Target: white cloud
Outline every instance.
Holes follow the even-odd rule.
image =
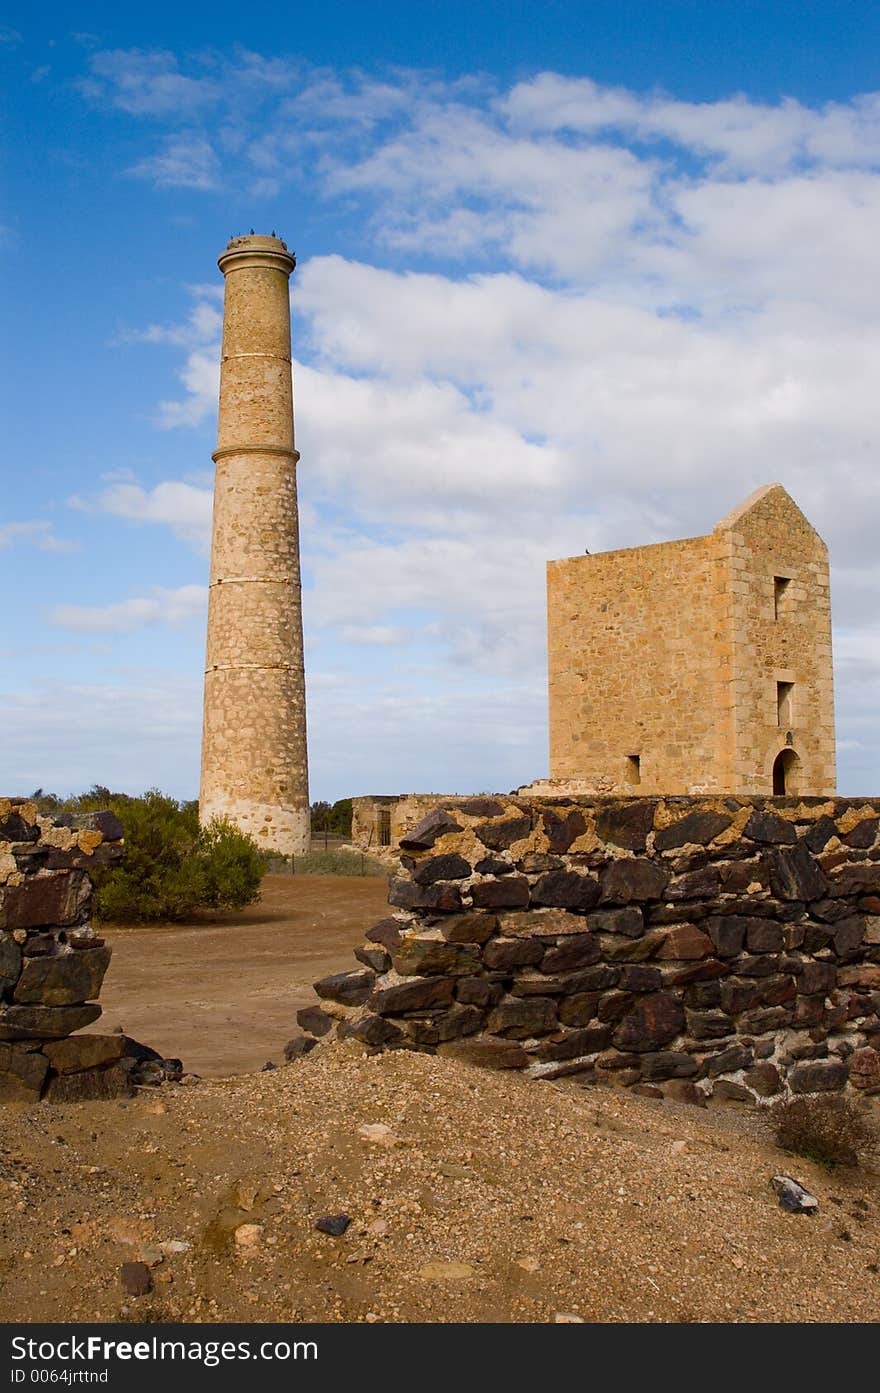
[[[84,505],[81,499],[70,500],[73,506],[86,506],[139,523],[167,524],[179,539],[204,552],[210,544],[212,501],[212,489],[180,481],[165,481],[148,490],[135,483],[123,482],[113,483],[92,502]]]
[[[150,179],[159,187],[180,187],[203,191],[213,190],[219,186],[221,165],[218,155],[205,137],[195,133],[186,133],[167,138],[160,152],[145,158],[132,166],[128,172],[133,175]]]
[[[79,542],[60,538],[55,533],[53,525],[49,520],[30,520],[0,524],[0,551],[18,545],[30,545],[42,551],[61,553],[79,550]]]
[[[49,620],[54,626],[79,632],[94,633],[126,633],[135,631],[149,625],[164,624],[179,626],[205,614],[207,600],[207,588],[202,585],[186,585],[172,590],[154,587],[148,596],[138,597],[101,606],[57,605],[50,611]]]

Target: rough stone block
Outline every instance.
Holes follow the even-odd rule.
[[[364,1004],[373,990],[376,980],[375,974],[368,970],[356,970],[343,973],[333,974],[320,980],[314,984],[314,989],[319,997],[347,1006],[358,1006]]]
[[[488,1018],[487,1029],[491,1034],[518,1039],[524,1039],[545,1034],[557,1027],[556,1003],[550,998],[533,997],[521,998],[508,997],[503,999],[493,1008]]]
[[[540,1044],[530,1052],[537,1059],[551,1061],[562,1061],[593,1054],[603,1049],[609,1044],[611,1036],[611,1026],[597,1023],[583,1028],[570,1030],[559,1038],[554,1034],[550,1039],[542,1040]]]
[[[327,1034],[333,1026],[333,1019],[318,1006],[312,1005],[298,1010],[296,1014],[297,1023],[303,1030],[316,1037],[321,1037]]]
[[[525,877],[510,875],[502,879],[488,880],[474,884],[471,889],[472,900],[475,907],[487,909],[523,909],[529,904],[529,882]]]
[[[712,939],[693,923],[681,923],[664,930],[662,939],[652,955],[658,960],[692,960],[705,958],[714,952]]]
[[[388,899],[392,906],[405,909],[426,910],[441,913],[454,913],[462,908],[461,895],[458,886],[452,883],[440,882],[427,886],[419,886],[409,879],[402,877],[394,877],[390,880]]]
[[[441,921],[439,927],[444,938],[451,943],[470,944],[484,944],[498,928],[498,917],[494,914],[477,912],[450,916]]]
[[[548,948],[541,961],[540,968],[543,973],[562,973],[596,964],[600,957],[599,943],[592,934],[570,935],[561,939],[557,944]]]
[[[600,995],[599,991],[578,993],[562,999],[558,1006],[558,1016],[561,1024],[571,1027],[582,1027],[588,1025],[596,1016]]]
[[[25,958],[22,972],[14,992],[14,1001],[24,1003],[39,1003],[49,1006],[73,1005],[92,1000],[98,997],[103,979],[111,958],[111,949],[106,947],[64,952],[47,956]]]
[[[451,853],[430,857],[419,863],[412,875],[413,883],[422,886],[430,886],[440,881],[452,881],[468,877],[471,873],[471,866],[465,858],[456,853]]]
[[[685,1014],[681,1002],[669,993],[659,992],[640,997],[630,1011],[621,1019],[614,1033],[614,1044],[619,1050],[639,1052],[652,1051],[672,1040],[684,1028]]]
[[[47,1058],[38,1050],[19,1045],[0,1043],[0,1103],[18,1102],[31,1103],[39,1101],[49,1064]]]
[[[512,938],[523,936],[555,939],[570,935],[580,935],[593,927],[593,915],[585,920],[583,916],[573,914],[563,910],[542,909],[519,913],[502,914],[499,918],[500,933],[505,937]]]
[[[802,841],[791,847],[785,847],[774,851],[770,857],[770,884],[773,894],[783,900],[808,902],[822,899],[828,893],[828,881],[814,861],[806,844]]]
[[[653,827],[656,802],[647,798],[600,810],[596,820],[597,834],[602,840],[620,848],[638,852],[646,849],[648,835]]]
[[[480,969],[481,963],[479,944],[450,942],[443,939],[412,937],[405,936],[393,953],[393,965],[396,972],[402,976],[423,976],[436,974],[448,976],[471,975]]]
[[[583,814],[576,809],[564,814],[551,809],[545,808],[542,812],[543,827],[550,851],[558,854],[567,852],[574,841],[587,831],[587,823]]]
[[[698,1073],[698,1062],[690,1055],[676,1051],[660,1051],[642,1055],[642,1078],[647,1081],[660,1081],[672,1078],[692,1077]]]
[[[516,842],[528,837],[531,830],[531,816],[526,814],[506,818],[497,822],[488,822],[475,826],[474,831],[478,839],[486,846],[494,851],[505,850]]]
[[[667,871],[652,862],[634,857],[613,860],[603,871],[601,877],[601,899],[603,903],[630,904],[662,899],[669,877]]]
[[[108,1100],[120,1097],[132,1096],[134,1092],[129,1069],[119,1062],[100,1065],[77,1072],[59,1074],[49,1073],[45,1088],[45,1098],[52,1103],[65,1103]]]
[[[732,816],[710,811],[696,811],[654,833],[654,850],[664,852],[688,844],[706,846],[732,824]]]
[[[793,1093],[799,1094],[838,1091],[846,1085],[848,1077],[848,1065],[842,1061],[814,1060],[797,1064],[789,1070],[787,1080],[788,1086]]]
[[[115,1062],[122,1057],[125,1047],[125,1037],[120,1034],[107,1035],[87,1034],[75,1034],[66,1038],[45,1042],[42,1048],[54,1073],[61,1074],[81,1071]]]
[[[744,830],[744,836],[756,842],[766,844],[794,844],[797,840],[797,833],[794,824],[772,813],[756,810],[750,815]]]
[[[563,909],[575,912],[585,913],[595,905],[599,898],[599,883],[593,876],[579,874],[575,871],[550,871],[541,877],[531,889],[531,902],[536,905]]]
[[[7,885],[0,890],[0,923],[9,929],[36,927],[47,925],[67,926],[80,922],[85,915],[91,896],[90,882],[83,871],[71,870],[29,877],[19,886]]]
[[[399,979],[396,974],[391,973],[377,979],[375,988],[369,998],[369,1008],[383,1015],[401,1015],[407,1012],[417,1011],[452,1005],[455,978],[434,977]]]
[[[101,1008],[96,1002],[80,1005],[48,1006],[25,1004],[0,1004],[0,1040],[60,1039],[92,1023],[101,1016]]]
[[[424,850],[432,848],[436,840],[445,835],[462,831],[462,826],[449,813],[439,808],[433,810],[423,818],[400,839],[401,848],[407,850]]]
[[[437,1054],[481,1067],[499,1069],[522,1069],[529,1063],[529,1058],[522,1046],[514,1041],[482,1036],[444,1043],[438,1046]]]
[[[491,970],[503,970],[523,966],[536,965],[542,960],[545,950],[545,944],[541,939],[496,937],[489,940],[484,946],[482,952],[482,960],[485,967]]]

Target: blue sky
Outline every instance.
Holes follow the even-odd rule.
[[[0,788],[74,790],[96,781],[135,791],[154,783],[182,797],[196,793],[221,281],[215,258],[232,232],[276,229],[299,254],[292,296],[313,797],[411,789],[504,790],[547,772],[543,568],[547,558],[704,532],[757,484],[781,479],[828,541],[832,555],[841,792],[866,793],[880,786],[877,437],[880,96],[875,90],[880,10],[863,3],[340,4],[321,7],[9,6],[0,38],[2,96],[3,468],[0,545],[4,592]]]

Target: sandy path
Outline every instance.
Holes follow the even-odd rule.
[[[186,1068],[206,1077],[224,1077],[258,1070],[267,1060],[282,1061],[284,1044],[294,1031],[296,1009],[314,999],[310,984],[323,975],[354,966],[350,950],[363,940],[364,931],[387,911],[387,884],[381,877],[266,876],[260,901],[244,911],[198,924],[132,928],[109,927],[102,932],[113,949],[113,959],[100,997],[105,1013],[93,1029],[104,1034],[120,1024],[127,1033],[168,1055],[181,1058]]]

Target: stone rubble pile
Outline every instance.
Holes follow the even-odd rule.
[[[43,1098],[61,1102],[116,1096],[130,1092],[131,1060],[124,1058],[128,1042],[124,1035],[76,1034],[99,1018],[102,1010],[97,1000],[112,951],[88,924],[92,891],[88,868],[108,864],[122,855],[122,825],[110,811],[40,816],[33,801],[0,798],[0,1102],[35,1102]]]
[[[566,1075],[701,1102],[707,1095],[747,1101],[851,1089],[880,1095],[880,801],[827,799],[647,798],[625,800],[493,797],[446,801],[404,837],[400,873],[389,883],[392,914],[371,929],[356,954],[361,967],[314,984],[321,1002],[298,1013],[299,1024],[310,1037],[352,1036],[373,1049],[404,1048],[433,1052],[549,1080]]]

